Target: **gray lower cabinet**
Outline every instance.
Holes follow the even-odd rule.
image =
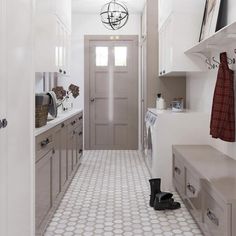
[[[176,189],[178,191],[186,206],[201,229],[205,236],[236,236],[236,225],[235,227],[236,218],[236,161],[218,151],[210,146],[204,145],[177,145],[173,147],[173,182]]]
[[[47,215],[51,207],[51,165],[53,153],[53,151],[49,151],[46,155],[41,158],[36,164],[36,173],[35,184],[36,190],[35,194],[36,200],[36,228],[40,227],[40,225],[44,219]]]
[[[35,182],[36,200],[35,204],[36,220],[36,235],[43,235],[43,233],[47,224],[69,185],[80,163],[79,160],[83,152],[83,140],[81,137],[83,133],[82,129],[83,127],[83,113],[80,113],[42,134],[36,136],[36,173]]]

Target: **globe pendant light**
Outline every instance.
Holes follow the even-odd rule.
[[[101,15],[101,20],[105,27],[111,30],[117,30],[121,28],[127,23],[129,16],[128,8],[122,3],[116,0],[112,0],[112,1],[104,5],[101,10],[100,17]]]

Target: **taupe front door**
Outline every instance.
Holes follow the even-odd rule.
[[[85,113],[85,119],[89,118],[89,132],[86,133],[89,135],[89,145],[87,142],[86,147],[90,149],[138,149],[138,45],[136,37],[126,38],[128,39],[123,38],[120,40],[89,40],[89,79],[89,96],[85,102],[85,106],[89,106],[86,110],[88,114]]]

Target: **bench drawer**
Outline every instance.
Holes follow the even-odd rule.
[[[197,222],[202,223],[202,189],[200,179],[191,169],[187,168],[186,171],[186,184],[185,186],[186,190],[186,195],[189,201],[193,207],[190,211],[194,216]]]
[[[176,154],[173,154],[173,177],[178,183],[184,187],[185,185],[185,169],[184,165],[180,159]]]
[[[215,200],[213,196],[206,191],[203,191],[203,199],[204,203],[203,212],[203,221],[205,232],[207,235],[216,236],[231,236],[230,221],[230,206],[223,203],[224,202],[220,203],[216,200]]]

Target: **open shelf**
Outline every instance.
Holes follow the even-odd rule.
[[[233,23],[225,27],[218,31],[214,34],[208,38],[200,42],[191,48],[186,51],[185,50],[185,54],[190,54],[199,53],[206,54],[211,52],[212,50],[219,49],[225,46],[226,45],[228,46],[236,42],[236,22]]]

